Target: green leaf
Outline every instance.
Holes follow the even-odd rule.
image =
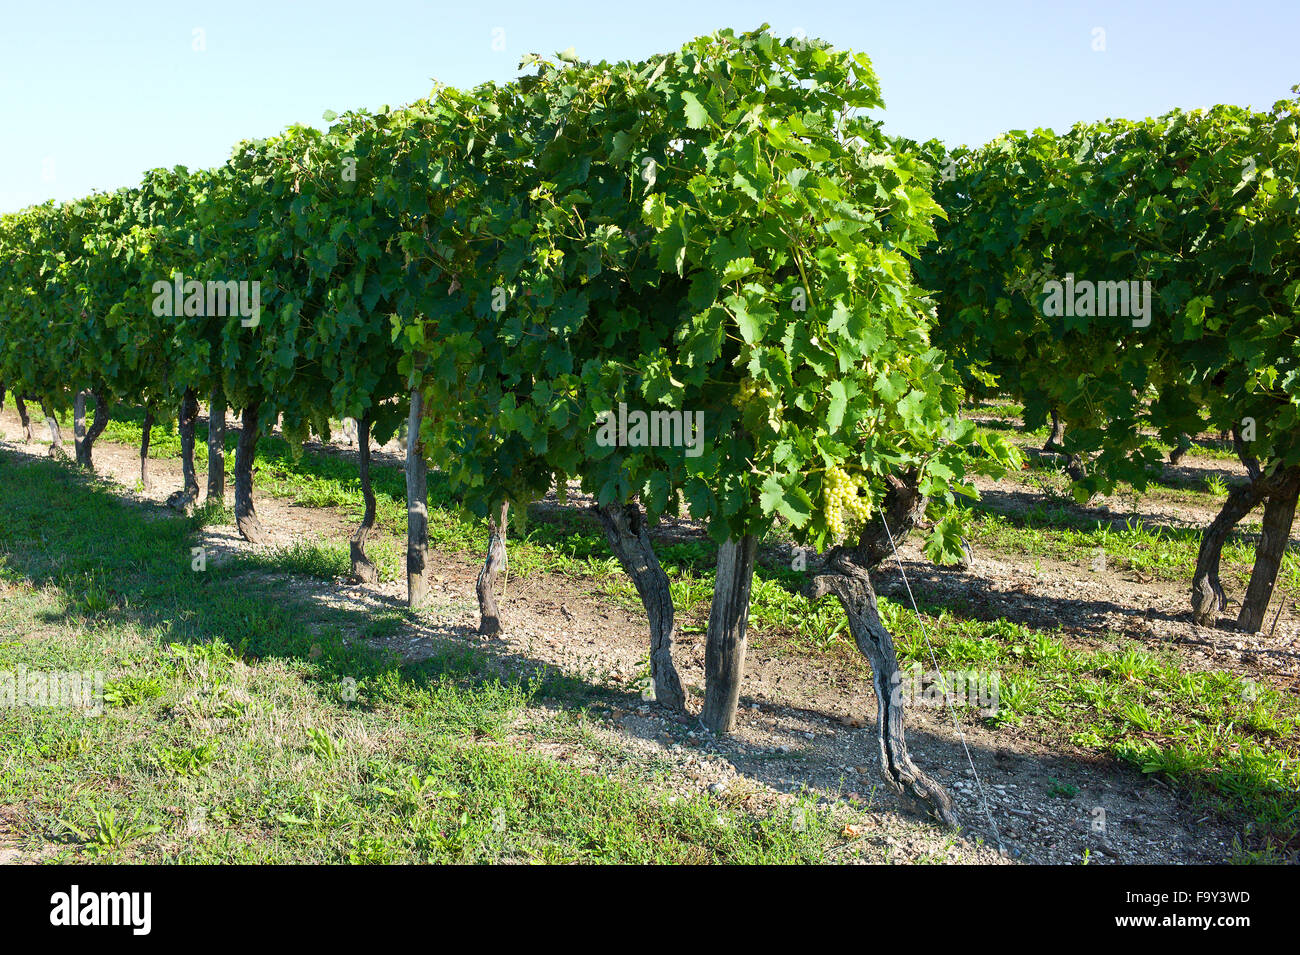
[[[804,490],[797,486],[787,489],[775,475],[768,475],[765,479],[760,492],[760,506],[765,515],[779,514],[797,528],[804,528],[811,519],[813,508],[812,501]]]
[[[709,114],[707,109],[691,91],[683,91],[682,96],[684,104],[687,126],[693,129],[702,129],[709,125]]]
[[[826,422],[828,430],[833,433],[841,427],[847,406],[848,397],[844,381],[834,380],[827,385],[827,392],[830,398]]]

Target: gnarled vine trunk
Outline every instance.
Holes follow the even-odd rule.
[[[198,404],[195,392],[187,387],[183,394],[179,409],[178,428],[180,441],[183,476],[182,494],[188,503],[197,503],[199,491],[194,458]]]
[[[866,526],[860,536],[858,546],[861,561],[868,567],[873,567],[892,555],[924,517],[928,499],[920,493],[916,485],[918,475],[913,471],[901,476],[891,475],[886,478],[887,490],[879,512]]]
[[[1223,553],[1223,547],[1236,525],[1273,491],[1274,476],[1266,477],[1255,457],[1246,450],[1241,430],[1235,427],[1231,431],[1232,447],[1244,467],[1249,482],[1231,488],[1221,510],[1201,536],[1200,550],[1196,552],[1196,572],[1192,574],[1192,619],[1202,626],[1212,626],[1218,622],[1219,611],[1227,607],[1227,596],[1219,579],[1219,562]]]
[[[1221,551],[1232,529],[1259,503],[1265,502],[1263,529],[1249,583],[1236,626],[1249,632],[1257,632],[1261,627],[1289,538],[1300,490],[1300,467],[1291,467],[1264,474],[1255,458],[1247,453],[1240,433],[1234,429],[1232,435],[1234,446],[1249,475],[1248,483],[1234,487],[1219,514],[1203,534],[1191,594],[1194,620],[1200,625],[1214,625],[1227,602],[1219,577]]]
[[[1264,509],[1261,539],[1256,548],[1255,559],[1248,587],[1237,621],[1238,628],[1253,634],[1261,630],[1282,560],[1289,540],[1300,490],[1300,468],[1289,468],[1274,475]]]
[[[374,531],[376,515],[376,501],[370,475],[370,412],[366,411],[360,419],[358,433],[359,473],[364,505],[363,520],[350,540],[351,572],[353,578],[362,583],[376,583],[378,579],[378,569],[365,553],[365,544]]]
[[[88,469],[93,469],[93,448],[96,441],[106,428],[109,421],[111,401],[103,392],[94,390],[78,392],[74,400],[74,451],[77,464]],[[85,422],[86,400],[89,396],[95,403],[94,414],[91,424],[87,429]]]
[[[423,398],[418,385],[411,393],[405,470],[408,505],[408,533],[406,563],[408,591],[408,606],[414,609],[424,605],[429,598],[429,587],[426,575],[428,555],[427,466],[425,461],[420,433],[423,414]]]
[[[595,506],[611,548],[624,570],[632,580],[647,614],[650,630],[650,651],[651,673],[656,701],[678,712],[685,712],[685,694],[672,658],[672,647],[675,630],[674,608],[668,579],[661,566],[651,544],[645,519],[639,504],[632,502],[624,505],[610,504]]]
[[[734,727],[745,661],[747,621],[758,540],[754,535],[745,535],[738,540],[729,537],[719,548],[716,579],[706,639],[706,688],[701,723],[715,734],[728,734]]]
[[[219,503],[224,503],[225,485],[225,453],[226,407],[225,397],[220,384],[213,386],[210,397],[208,431],[208,454],[207,499]]]
[[[235,514],[237,527],[242,537],[252,543],[259,544],[266,540],[265,532],[254,510],[252,490],[253,467],[258,436],[260,400],[251,403],[242,409],[240,433],[236,449],[235,490]]]
[[[1064,471],[1074,481],[1082,481],[1087,475],[1087,460],[1082,454],[1076,453],[1072,453],[1067,456]]]
[[[1066,428],[1065,423],[1056,409],[1049,411],[1051,424],[1048,436],[1042,448],[1042,454],[1057,456],[1057,460],[1062,461],[1065,473],[1074,481],[1082,480],[1086,475],[1086,460],[1080,453],[1066,453],[1064,444]]]
[[[108,395],[102,392],[92,392],[95,402],[95,411],[93,420],[86,436],[86,452],[87,466],[92,466],[93,447],[95,443],[105,430],[110,421],[112,401]]]
[[[900,674],[894,642],[879,616],[870,570],[893,556],[906,538],[925,516],[927,500],[918,490],[915,471],[885,478],[888,488],[878,515],[864,529],[855,548],[835,548],[829,554],[822,573],[813,577],[805,591],[814,599],[833,593],[846,611],[851,636],[871,665],[878,710],[877,730],[883,777],[891,787],[920,801],[929,812],[951,826],[958,823],[951,801],[943,787],[916,767],[906,749],[904,734],[904,708],[899,690]]]
[[[880,619],[874,589],[867,569],[856,563],[848,552],[834,552],[826,569],[831,572],[814,577],[808,594],[815,599],[833,593],[845,609],[852,638],[870,663],[877,702],[878,735],[882,772],[887,783],[896,791],[919,800],[927,810],[949,825],[959,825],[950,798],[942,786],[914,765],[906,748],[898,660],[892,637]]]
[[[1168,463],[1172,466],[1177,466],[1190,448],[1190,437],[1185,434],[1181,434],[1177,443],[1171,449],[1168,456]]]
[[[489,542],[486,557],[477,579],[476,589],[480,610],[480,622],[478,633],[485,636],[498,635],[502,630],[495,590],[497,577],[506,560],[506,540],[509,501],[502,501],[498,514],[489,516]]]
[[[1220,512],[1202,534],[1191,591],[1191,600],[1194,620],[1198,625],[1211,626],[1216,624],[1219,613],[1226,608],[1226,600],[1219,574],[1222,549],[1234,527],[1266,496],[1266,488],[1260,479],[1234,486]]]
[[[1058,452],[1063,449],[1065,425],[1056,409],[1051,409],[1050,414],[1051,428],[1042,449],[1044,453]]]

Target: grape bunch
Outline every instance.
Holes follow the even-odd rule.
[[[744,409],[752,400],[756,399],[767,404],[774,396],[774,392],[766,385],[760,386],[752,378],[746,378],[741,384],[739,392],[733,399],[733,404],[738,408]]]
[[[783,420],[783,406],[776,394],[766,383],[760,384],[748,378],[743,381],[739,390],[733,399],[733,405],[741,411],[747,426],[762,432],[765,427],[774,433],[780,432]]]
[[[824,485],[825,508],[827,525],[833,541],[843,540],[851,529],[855,530],[865,524],[871,513],[869,498],[859,495],[859,489],[850,476],[841,468],[837,466],[827,469]]]

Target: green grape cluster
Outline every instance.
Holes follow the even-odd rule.
[[[869,498],[859,495],[859,489],[851,477],[841,468],[837,466],[827,469],[824,486],[825,509],[827,525],[833,540],[838,541],[845,539],[851,529],[855,530],[864,525],[869,518],[871,511]]]
[[[747,378],[742,381],[740,389],[732,401],[735,407],[743,409],[755,398],[765,403],[769,403],[774,396],[772,389],[766,385],[760,386],[753,378]]]

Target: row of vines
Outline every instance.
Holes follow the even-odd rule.
[[[942,171],[935,194],[948,215],[917,266],[922,284],[934,290],[940,321],[935,341],[958,360],[967,386],[978,393],[993,386],[1023,402],[1028,427],[1054,422],[1049,443],[1067,457],[1077,496],[1084,500],[1125,480],[1142,489],[1161,473],[1163,443],[1178,458],[1192,435],[1205,432],[1229,434],[1249,480],[1232,488],[1222,511],[1204,532],[1191,593],[1195,621],[1212,626],[1227,603],[1219,577],[1220,553],[1233,528],[1257,505],[1264,503],[1263,532],[1237,624],[1251,633],[1261,629],[1289,536],[1300,487],[1300,99],[1292,98],[1263,113],[1227,106],[1145,120],[1080,124],[1061,136],[1045,130],[1010,133],[980,149],[946,152],[935,142],[924,147]]]

